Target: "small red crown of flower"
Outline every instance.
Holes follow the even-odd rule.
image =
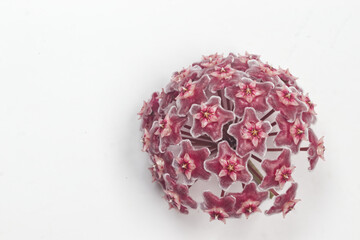
[[[164,192],[164,198],[170,207],[186,215],[190,208],[195,209],[199,207],[210,216],[210,220],[219,220],[225,223],[227,218],[240,218],[243,214],[247,218],[255,213],[263,212],[268,215],[282,213],[284,217],[291,211],[300,200],[295,198],[298,185],[293,178],[294,165],[290,157],[302,150],[308,153],[309,170],[314,170],[319,158],[324,159],[324,137],[318,138],[311,127],[316,121],[315,105],[297,84],[297,79],[287,70],[277,69],[261,61],[258,55],[249,54],[241,55],[230,54],[226,57],[218,53],[208,56],[184,69],[174,73],[170,82],[161,92],[155,92],[149,100],[145,102],[139,113],[141,121],[143,151],[150,155],[151,165],[149,169],[155,182],[159,184]],[[219,183],[219,193],[203,191],[203,201],[197,202],[190,195],[189,189],[195,184],[209,184],[209,179],[214,177]],[[261,211],[263,201],[274,201],[269,209]],[[277,154],[272,157],[268,156],[270,152]]]

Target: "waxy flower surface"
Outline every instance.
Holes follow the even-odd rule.
[[[174,73],[170,82],[166,88],[166,92],[168,93],[173,91],[181,89],[181,86],[183,86],[193,79],[196,79],[199,74],[201,70],[201,68],[200,67],[196,67],[190,66],[190,67]]]
[[[255,183],[251,183],[247,185],[246,185],[241,193],[230,193],[227,195],[235,197],[236,202],[235,203],[234,207],[235,213],[234,217],[240,217],[243,213],[247,218],[252,214],[257,212],[261,212],[261,211],[259,207],[262,202],[268,197],[268,193],[265,191],[257,191],[257,187]]]
[[[282,151],[282,152],[276,160],[264,160],[261,165],[266,174],[261,184],[260,183],[260,188],[265,189],[269,188],[270,187],[279,187],[282,189],[284,185],[287,181],[293,181],[293,180],[291,176],[294,167],[291,166],[290,156],[291,154],[290,150],[286,149]]]
[[[193,125],[191,129],[191,133],[193,137],[198,137],[205,134],[209,136],[213,141],[219,141],[223,136],[223,128],[224,124],[229,122],[235,118],[233,112],[224,109],[221,105],[221,99],[213,95],[207,102],[200,105],[194,104],[191,109],[190,112],[193,118]]]
[[[216,174],[219,179],[220,185],[223,189],[227,189],[230,185],[237,181],[240,181],[245,183],[250,181],[251,176],[246,167],[247,161],[249,156],[242,157],[238,156],[236,152],[230,147],[228,142],[222,141],[218,146],[218,152],[217,156],[213,159],[206,162],[205,165],[207,170]]]
[[[142,121],[142,123],[141,127],[144,129],[150,130],[154,121],[159,117],[158,110],[159,108],[158,93],[153,93],[151,98],[148,102],[144,102],[142,107],[139,113],[138,112],[139,117]]]
[[[296,192],[297,188],[297,183],[293,183],[290,188],[286,191],[286,193],[276,197],[274,204],[269,210],[265,211],[265,214],[271,215],[272,214],[278,213],[282,213],[284,218],[291,210],[293,210],[295,205],[301,200],[299,199],[295,199]]]
[[[242,116],[246,107],[250,107],[254,108],[257,112],[264,112],[268,110],[269,106],[266,100],[270,90],[275,86],[269,82],[263,83],[259,83],[248,78],[243,77],[237,85],[231,86],[226,89],[226,95],[229,99],[233,100],[235,104],[234,111],[237,116]]]
[[[209,85],[209,89],[213,92],[220,90],[222,90],[226,87],[231,86],[244,76],[246,76],[247,75],[243,72],[238,71],[232,68],[230,63],[224,62],[226,63],[222,63],[218,65],[220,66],[215,66],[212,72],[208,75],[207,75],[210,79]]]
[[[223,56],[216,53],[216,54],[211,55],[207,56],[203,56],[203,61],[199,64],[203,67],[208,68],[213,67],[220,63],[223,59]]]
[[[318,158],[320,158],[325,161],[324,156],[325,149],[324,142],[324,137],[321,137],[319,140],[312,129],[310,129],[308,130],[309,140],[310,144],[307,153],[308,151],[308,158],[310,165],[309,170],[313,170],[316,165],[318,160]]]
[[[302,92],[302,89],[298,86],[296,81],[297,79],[298,78],[294,76],[290,73],[289,69],[285,69],[279,68],[278,71],[278,76],[281,80],[281,81],[285,83],[285,85],[289,87],[293,87],[297,89],[298,91]]]
[[[165,175],[164,177],[165,183],[165,187],[164,192],[165,194],[164,198],[168,201],[169,205],[170,208],[174,208],[181,212],[182,213],[188,213],[188,211],[187,207],[193,208],[196,209],[197,207],[197,202],[192,199],[189,195],[188,187],[186,185],[178,184],[174,179],[169,176],[171,175]]]
[[[253,151],[260,155],[264,154],[266,150],[265,141],[268,135],[266,134],[270,131],[271,127],[270,122],[263,122],[256,117],[256,112],[251,108],[246,108],[243,119],[239,123],[233,124],[229,127],[229,134],[233,136],[237,141],[237,145],[236,149],[239,155],[243,156]]]
[[[274,110],[279,111],[281,115],[290,120],[295,120],[296,115],[300,113],[305,112],[307,109],[304,103],[297,99],[298,93],[296,89],[294,88],[287,88],[286,86],[282,86],[281,88],[278,87],[272,90],[268,99],[269,104],[272,106]]]
[[[206,148],[201,148],[196,151],[189,140],[185,140],[181,142],[182,151],[179,156],[176,160],[179,170],[185,175],[188,180],[193,179],[201,179],[205,180],[209,179],[210,175],[211,174],[204,169],[204,161],[210,156],[210,151]]]
[[[185,123],[187,119],[184,117],[178,116],[176,113],[176,109],[177,108],[173,107],[169,110],[169,112],[163,119],[161,118],[160,117],[158,121],[154,122],[153,129],[152,127],[153,131],[149,134],[151,134],[159,136],[159,148],[160,152],[164,152],[169,145],[178,143],[181,141],[180,130],[181,128]]]
[[[277,146],[285,146],[289,147],[292,151],[292,152],[297,153],[299,150],[300,144],[302,140],[306,140],[307,138],[307,131],[308,125],[304,123],[298,118],[293,122],[289,122],[286,118],[281,115],[277,115],[276,121],[278,125],[280,130],[278,134],[274,140]]]
[[[194,118],[199,120],[201,124],[201,128],[205,128],[209,123],[213,123],[218,121],[218,116],[217,112],[218,104],[216,104],[208,106],[206,104],[202,103],[201,106],[200,111],[199,111],[193,116]]]
[[[278,76],[278,70],[266,63],[262,63],[261,61],[251,60],[248,63],[249,67],[246,71],[247,74],[253,79],[264,82],[269,82],[278,83],[278,79],[277,74]]]
[[[169,174],[172,178],[176,179],[177,175],[173,166],[172,167],[173,158],[174,158],[172,153],[171,152],[167,152],[163,154],[153,155],[152,160],[152,165],[149,169],[151,172],[153,177],[153,181],[157,181],[161,183],[162,185],[164,184],[164,180],[163,178],[164,174]]]
[[[148,151],[150,144],[150,135],[147,129],[144,129],[144,133],[143,137],[141,141],[142,141],[143,145],[142,151],[146,152],[147,151]]]
[[[245,72],[245,71],[249,69],[250,65],[249,67],[248,61],[253,59],[256,60],[260,60],[260,56],[252,54],[245,52],[245,55],[241,55],[239,54],[237,55],[230,53],[229,56],[232,57],[232,64],[231,64],[234,69]]]
[[[316,115],[315,108],[316,104],[313,103],[310,99],[307,93],[306,95],[302,95],[298,98],[307,105],[308,109],[308,111],[302,113],[302,120],[306,123],[315,123],[316,119]]]
[[[306,140],[306,134],[307,124],[301,123],[300,119],[298,117],[293,124],[290,127],[289,131],[291,136],[293,140],[295,145],[299,145],[300,141],[302,140]]]
[[[197,209],[199,205],[204,213],[209,215],[211,220],[218,220],[224,222],[231,218],[253,218],[263,212],[263,203],[267,201],[273,202],[265,213],[269,215],[280,213],[284,216],[291,212],[300,200],[295,198],[298,185],[294,179],[295,164],[299,160],[293,161],[291,157],[300,151],[306,152],[310,170],[314,170],[319,158],[324,159],[324,137],[318,138],[313,130],[313,125],[316,121],[315,104],[298,84],[298,80],[288,69],[276,68],[260,60],[260,56],[252,54],[238,55],[231,53],[227,56],[218,53],[205,56],[200,60],[173,74],[169,83],[159,92],[153,93],[148,101],[144,102],[138,115],[141,121],[141,146],[143,151],[150,155],[150,171],[154,182],[158,183],[170,208],[174,208],[181,213],[187,214],[192,209]],[[202,200],[197,201],[191,196],[200,190],[202,195]]]
[[[235,69],[233,69],[231,68],[231,64],[227,64],[226,66],[216,66],[215,65],[214,70],[210,75],[220,80],[226,79],[227,80],[231,79],[234,73],[235,73]]]
[[[176,98],[177,102],[177,106],[179,115],[186,115],[193,104],[198,104],[203,102],[207,100],[207,98],[204,92],[204,89],[208,82],[208,78],[204,77],[194,83],[191,79],[183,85],[179,87],[178,91],[178,95]]]
[[[232,214],[234,207],[235,202],[235,198],[231,196],[222,197],[220,198],[210,192],[204,192],[203,195],[204,199],[204,203],[201,206],[204,211],[210,215],[210,220],[218,220],[222,221],[226,224],[226,218],[227,218]]]

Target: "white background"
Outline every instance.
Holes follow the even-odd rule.
[[[144,0],[140,1],[90,1],[70,0],[54,1],[0,0],[0,240],[27,239],[220,239],[360,239],[359,217],[360,211],[359,150],[359,121],[360,7],[358,1],[259,1],[209,1]],[[142,105],[142,101],[149,98],[152,92],[160,90],[169,80],[172,72],[199,60],[202,55],[214,53],[243,52],[257,53],[274,66],[288,67],[317,104],[318,120],[315,130],[320,136],[325,134],[326,162],[320,161],[314,172],[307,172],[306,155],[299,154],[295,178],[299,183],[298,197],[302,200],[284,220],[280,214],[270,217],[258,214],[246,219],[229,220],[226,225],[220,222],[209,222],[209,216],[199,211],[186,215],[177,214],[174,210],[169,211],[160,191],[151,181],[146,154],[141,152],[139,125],[136,114]]]

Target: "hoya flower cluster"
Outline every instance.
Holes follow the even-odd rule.
[[[229,54],[226,58],[218,54],[203,57],[202,61],[193,64],[187,68],[173,74],[171,81],[160,93],[155,92],[149,101],[145,102],[139,114],[141,121],[143,150],[149,154],[152,164],[150,168],[154,181],[160,184],[170,207],[182,213],[188,213],[189,208],[200,208],[209,215],[211,220],[216,219],[225,222],[226,218],[237,218],[244,214],[247,219],[252,214],[263,211],[268,215],[278,213],[285,215],[292,210],[299,200],[296,196],[297,184],[292,177],[295,167],[291,157],[300,151],[307,152],[310,171],[314,168],[320,158],[324,159],[324,149],[323,138],[318,138],[310,127],[316,120],[315,106],[310,99],[297,84],[296,78],[287,70],[274,68],[260,60],[258,55],[247,54],[243,55]],[[218,180],[219,192],[211,192],[204,188],[201,201],[195,201],[188,191],[192,185],[206,182],[213,177]],[[268,199],[274,202],[269,209],[262,209],[261,204]],[[234,192],[232,186],[239,184],[240,190]]]

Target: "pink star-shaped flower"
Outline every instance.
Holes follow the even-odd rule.
[[[195,84],[193,84],[191,78],[190,80],[186,82],[183,86],[179,87],[178,91],[180,92],[176,98],[177,99],[186,99],[191,97],[194,96],[195,91]]]
[[[166,93],[163,88],[162,91],[159,95],[158,97],[159,101],[159,114],[160,114],[164,115],[167,111],[169,107],[170,106],[175,105],[173,104],[176,99],[177,95],[178,97],[179,92],[175,91],[171,91]]]
[[[265,171],[266,175],[260,185],[261,189],[267,189],[271,187],[280,187],[280,189],[282,189],[285,183],[289,181],[293,181],[293,180],[291,176],[292,172],[295,167],[291,166],[290,157],[291,151],[285,148],[276,160],[264,160],[261,165],[262,169]]]
[[[239,89],[235,97],[240,98],[241,98],[249,103],[253,101],[254,98],[265,93],[260,89],[256,88],[256,82],[251,80],[252,79],[247,79],[243,78],[243,82],[240,81],[238,84]]]
[[[256,212],[261,212],[261,210],[257,207],[261,204],[260,203],[259,201],[255,201],[248,199],[250,200],[246,200],[248,201],[243,202],[239,210],[237,210],[236,214],[240,214],[244,213],[247,219],[248,219],[249,215]]]
[[[234,206],[235,202],[235,198],[232,196],[226,196],[222,198],[219,198],[210,192],[208,191],[207,191],[203,193],[204,201],[205,202],[201,204],[201,208],[210,215],[210,221],[214,220],[218,220],[222,221],[226,224],[226,218],[228,218],[232,213]]]
[[[301,140],[306,140],[306,136],[307,124],[300,122],[302,121],[298,118],[296,118],[295,122],[291,125],[289,131],[292,138],[295,144],[298,145]]]
[[[138,111],[139,119],[142,119],[144,115],[149,115],[152,111],[151,107],[149,107],[149,103],[145,101],[143,103],[143,107],[142,105],[141,109],[139,113]]]
[[[197,207],[197,202],[192,199],[189,195],[189,191],[187,185],[177,184],[176,181],[167,174],[164,175],[165,185],[165,191],[164,189],[165,194],[164,198],[168,201],[170,209],[173,208],[177,209],[180,212],[185,214],[189,213],[187,207],[192,207],[190,208],[196,209]]]
[[[288,146],[291,150],[293,153],[297,153],[299,149],[300,144],[302,140],[306,140],[307,132],[307,124],[303,123],[298,116],[294,122],[290,122],[285,119],[280,113],[276,118],[276,121],[279,127],[280,131],[274,140],[277,146]]]
[[[234,150],[229,146],[228,142],[223,141],[218,144],[218,152],[217,156],[213,159],[205,162],[205,166],[208,171],[215,173],[218,177],[220,182],[220,186],[224,189],[226,189],[234,182],[238,181],[246,183],[251,180],[251,176],[248,171],[246,167],[249,156],[242,157],[242,158],[238,156]]]
[[[275,91],[279,101],[280,102],[285,105],[287,106],[291,105],[294,106],[298,106],[299,104],[296,98],[297,94],[292,92],[284,86],[282,90],[277,90]]]
[[[308,149],[308,158],[310,165],[309,170],[313,170],[315,167],[317,163],[319,157],[324,160],[324,153],[325,149],[324,142],[324,137],[321,137],[319,140],[317,137],[313,131],[313,130],[309,128],[308,132],[310,145]]]
[[[236,150],[239,155],[242,156],[254,150],[256,152],[260,155],[264,154],[266,149],[265,146],[265,140],[268,135],[266,134],[270,131],[271,127],[270,122],[263,122],[258,119],[255,112],[253,108],[246,108],[243,120],[238,123],[230,125],[228,132],[231,135],[237,140],[237,145]]]
[[[275,175],[275,182],[276,180],[279,184],[281,190],[285,184],[285,183],[289,181],[294,182],[294,181],[291,175],[292,175],[292,173],[295,168],[295,166],[288,167],[284,166],[282,166],[282,167],[276,170]]]
[[[253,107],[257,111],[261,112],[265,112],[269,107],[266,101],[266,97],[267,97],[270,90],[274,87],[272,83],[258,83],[248,78],[243,77],[236,85],[234,85],[226,88],[226,96],[230,99],[234,100],[235,106],[234,110],[236,114],[241,118],[246,107]]]
[[[244,72],[249,68],[248,63],[248,61],[253,59],[258,60],[261,58],[258,55],[250,54],[246,52],[245,51],[245,55],[243,56],[239,54],[238,56],[233,55],[234,59],[231,65],[232,67],[233,68],[240,71],[244,71]]]
[[[188,153],[184,153],[186,154],[181,158],[177,158],[176,160],[179,167],[180,172],[184,173],[184,174],[187,178],[189,181],[191,178],[191,176],[194,169],[195,171],[196,166],[194,160],[190,157]]]
[[[249,67],[246,71],[246,72],[252,79],[256,79],[257,81],[268,82],[272,82],[276,85],[278,82],[278,73],[277,69],[273,68],[273,67],[266,63],[266,64],[262,62],[259,60],[249,60],[248,63]]]
[[[186,115],[190,108],[193,104],[198,104],[207,100],[207,98],[204,92],[205,86],[206,86],[208,82],[208,78],[205,76],[196,82],[193,82],[190,80],[184,85],[179,88],[180,93],[179,94],[176,98],[177,99],[178,113],[181,115]]]
[[[164,119],[159,119],[158,124],[159,124],[159,128],[155,131],[155,135],[160,135],[161,138],[163,138],[170,135],[172,132],[171,124],[173,123],[171,121],[169,115],[166,115]]]
[[[204,169],[204,162],[210,154],[209,148],[203,148],[196,150],[194,148],[189,140],[185,140],[181,142],[182,151],[179,156],[176,160],[176,162],[180,172],[181,172],[186,176],[187,180],[196,179],[201,179],[206,180],[210,178],[210,173]]]
[[[214,71],[210,73],[210,77],[209,90],[213,92],[224,89],[226,87],[231,86],[237,82],[241,78],[246,76],[247,75],[243,72],[238,71],[232,68],[231,67],[231,63],[224,62],[224,63],[214,67]]]
[[[277,196],[274,202],[274,204],[269,210],[265,211],[265,214],[269,215],[282,212],[283,213],[283,217],[292,210],[293,210],[296,203],[300,201],[300,199],[295,199],[296,192],[297,188],[297,183],[293,183],[290,188],[285,192],[287,193]]]
[[[160,136],[155,134],[154,134],[157,129],[157,124],[155,121],[154,125],[156,125],[150,129],[152,130],[149,131],[150,136],[148,152],[151,154],[156,154],[160,153]]]
[[[207,56],[203,56],[203,59],[201,63],[200,64],[202,67],[207,68],[214,67],[214,66],[219,64],[223,59],[223,55],[222,54],[220,55],[216,53],[215,54]]]
[[[316,120],[316,113],[314,109],[315,106],[317,106],[313,103],[312,102],[309,97],[308,94],[304,95],[303,94],[299,97],[302,102],[303,102],[307,105],[308,109],[307,111],[302,113],[302,120],[309,125],[312,123],[314,123]]]
[[[181,117],[177,116],[176,112],[176,108],[174,105],[169,111],[169,113],[163,118],[165,119],[160,119],[156,122],[155,122],[153,127],[152,127],[154,134],[154,135],[158,135],[160,140],[160,146],[159,148],[160,152],[164,152],[167,147],[172,144],[177,144],[181,141],[180,130],[187,120],[187,117]]]
[[[252,182],[252,183],[249,184],[245,186],[245,187],[241,193],[232,193],[226,194],[235,197],[236,201],[234,208],[234,216],[236,217],[240,217],[244,213],[247,219],[251,214],[262,211],[259,209],[259,205],[266,199],[267,199],[268,193],[266,192],[258,192],[256,189],[256,184]]]
[[[292,122],[295,118],[295,116],[299,113],[306,111],[307,109],[304,103],[303,103],[297,99],[298,91],[294,88],[290,88],[290,89],[285,86],[281,87],[283,88],[276,88],[271,91],[268,100],[269,104],[276,110],[278,111]]]
[[[179,72],[177,72],[173,73],[173,75],[171,79],[171,82],[180,82],[184,79],[190,74],[191,70],[191,68],[189,67],[187,68],[185,68]]]
[[[284,69],[279,68],[278,73],[279,78],[286,84],[286,86],[290,87],[293,86],[295,87],[296,86],[296,82],[294,82],[298,79],[292,75],[289,71],[289,69],[284,70]]]
[[[182,70],[182,71],[174,73],[170,82],[166,87],[166,92],[178,91],[179,87],[183,86],[185,83],[192,79],[194,81],[198,80],[199,76],[200,76],[201,68],[198,66],[190,66],[187,68]]]
[[[190,113],[193,117],[193,124],[191,129],[191,133],[194,137],[198,137],[202,135],[202,134],[206,134],[210,136],[212,140],[216,142],[216,141],[220,140],[223,136],[223,126],[228,122],[234,119],[234,115],[233,112],[226,110],[222,108],[220,102],[220,98],[216,96],[212,96],[207,102],[200,105],[194,104],[190,110]]]
[[[231,79],[233,75],[236,71],[235,69],[231,68],[231,64],[227,64],[226,66],[215,66],[214,69],[214,73],[213,71],[210,75],[218,79],[219,80],[223,80],[223,79],[227,80]]]
[[[236,155],[232,155],[229,159],[225,159],[223,158],[219,160],[220,165],[222,166],[222,170],[219,173],[219,177],[229,176],[234,182],[237,180],[237,173],[245,169],[246,168],[242,165],[240,163]]]
[[[193,115],[194,119],[198,119],[200,121],[202,129],[203,128],[204,128],[210,123],[217,122],[218,120],[218,118],[216,112],[219,105],[217,104],[208,106],[204,103],[202,103],[201,106],[201,108],[199,112]]]
[[[150,130],[155,119],[157,119],[159,115],[158,112],[159,105],[158,98],[158,94],[156,91],[152,96],[150,100],[148,102],[144,102],[144,103],[139,113],[138,112],[139,118],[140,119],[142,119],[142,123],[141,127],[145,129]]]
[[[142,151],[146,152],[147,151],[148,151],[150,144],[150,134],[149,132],[145,127],[144,132],[142,139],[143,146]]]
[[[165,183],[163,177],[164,174],[169,174],[172,178],[176,179],[177,177],[175,170],[172,165],[173,160],[174,156],[171,152],[164,152],[166,153],[161,153],[157,155],[153,155],[151,158],[153,165],[149,169],[151,173],[153,178],[153,182],[156,181],[160,183],[160,184],[163,188],[165,187]]]
[[[279,74],[277,69],[273,67],[267,63],[263,64],[265,63],[260,62],[260,69],[261,71],[269,76],[277,76]]]

